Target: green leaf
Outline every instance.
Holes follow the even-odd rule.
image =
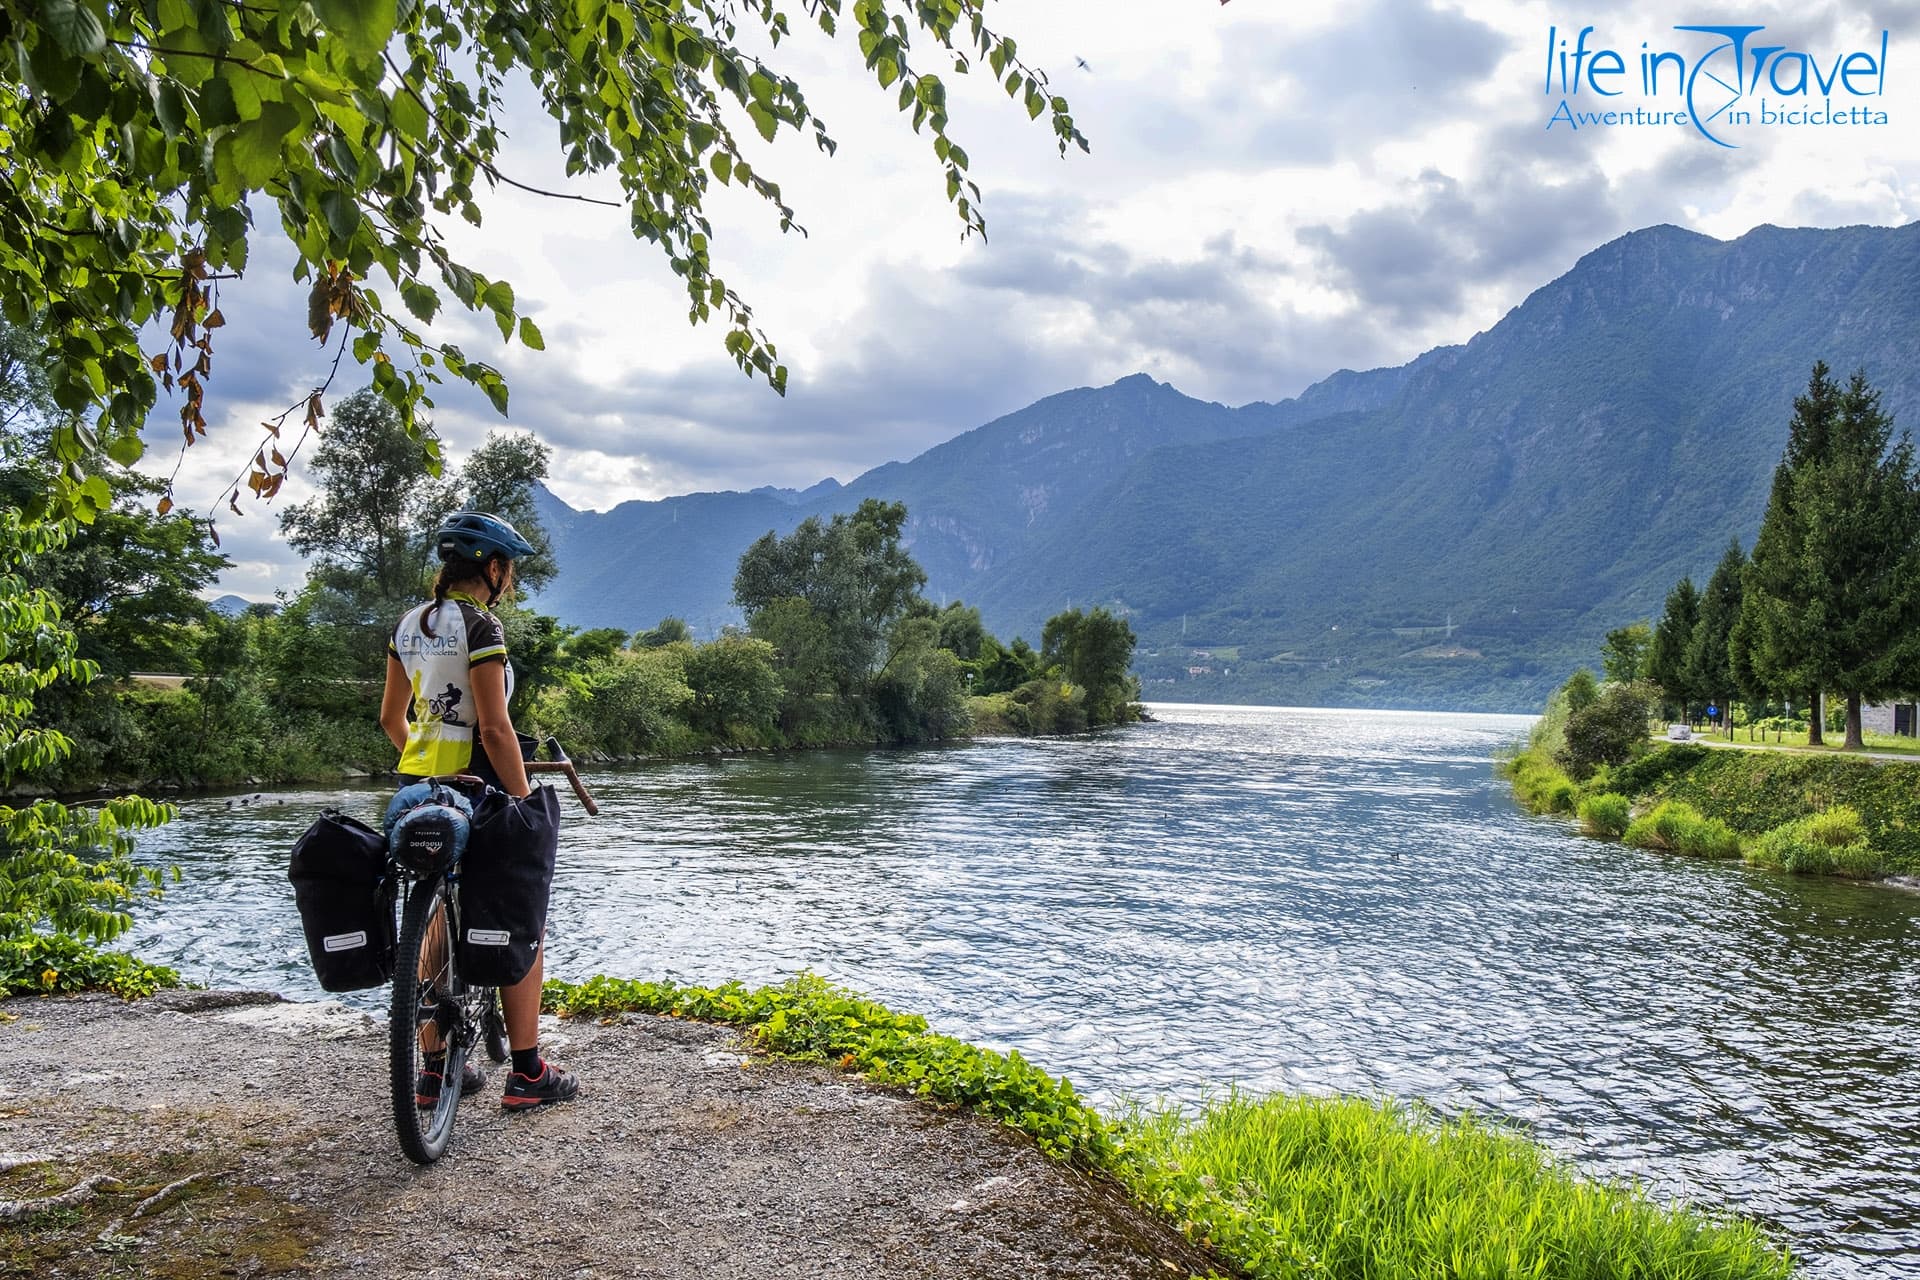
[[[773,113],[757,103],[750,103],[747,108],[749,115],[763,139],[769,142],[773,141],[777,128],[777,120]]]
[[[403,301],[409,312],[424,323],[430,323],[439,308],[440,298],[436,290],[423,283],[408,281],[401,284],[400,289]]]
[[[328,31],[343,40],[356,59],[365,60],[376,57],[382,52],[393,35],[398,16],[396,0],[312,0],[313,9]]]
[[[543,335],[530,317],[521,317],[519,324],[519,333],[521,341],[524,345],[534,350],[545,350]]]
[[[714,154],[710,161],[710,167],[715,175],[723,184],[729,182],[731,178],[733,163],[732,158],[726,151],[719,151]]]
[[[283,171],[282,144],[289,133],[300,125],[299,113],[286,103],[263,103],[259,117],[252,121],[235,126],[219,139],[215,148],[229,155],[241,182],[247,190],[257,190]]]
[[[498,313],[511,313],[515,304],[515,296],[511,285],[505,281],[494,281],[487,286],[480,296],[481,304]]]
[[[179,86],[170,80],[159,84],[155,97],[155,118],[168,137],[178,137],[184,131],[186,111],[185,98]]]
[[[108,443],[106,450],[109,459],[122,466],[131,466],[140,459],[144,452],[144,443],[138,436],[129,434],[117,437]]]
[[[404,138],[416,141],[424,140],[428,135],[431,124],[427,111],[412,91],[404,87],[394,92],[389,105],[389,125]]]
[[[89,57],[104,49],[106,42],[105,32],[98,19],[89,8],[75,0],[43,0],[40,7],[43,28],[50,33],[62,51],[74,57]]]
[[[497,374],[491,374],[483,379],[482,386],[496,410],[504,417],[508,412],[508,386]]]
[[[337,238],[343,241],[351,239],[360,226],[361,212],[350,195],[340,190],[328,190],[321,195],[319,204],[330,229]]]

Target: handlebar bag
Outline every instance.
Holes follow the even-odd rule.
[[[459,873],[459,935],[456,939],[456,956],[462,981],[475,985],[511,986],[530,971],[545,929],[559,833],[559,799],[552,786],[540,786],[524,799],[491,790],[477,805]]]
[[[391,887],[386,878],[386,837],[353,818],[331,809],[322,813],[294,845],[288,871],[315,975],[325,991],[340,992],[379,986],[391,980],[395,935]]]

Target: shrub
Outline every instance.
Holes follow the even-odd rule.
[[[1691,806],[1680,801],[1664,801],[1648,814],[1628,824],[1624,836],[1626,843],[1642,848],[1702,857],[1736,857],[1741,853],[1739,838],[1724,821],[1703,816]]]
[[[1771,829],[1749,844],[1744,857],[1753,864],[1800,874],[1824,874],[1868,878],[1884,874],[1885,862],[1868,840],[1862,816],[1849,806],[1838,806]]]
[[[1624,834],[1630,824],[1630,801],[1624,796],[1609,791],[1587,797],[1579,803],[1578,814],[1584,831],[1590,835],[1618,838]]]
[[[1621,765],[1650,750],[1646,727],[1657,696],[1651,685],[1641,682],[1609,685],[1590,701],[1568,715],[1564,732],[1564,747],[1555,757],[1575,779],[1588,777],[1597,767]]]
[[[152,965],[125,953],[96,950],[71,935],[35,935],[0,941],[0,994],[9,995],[67,993],[99,989],[127,998],[149,995],[160,989],[181,986],[178,972],[168,967]]]

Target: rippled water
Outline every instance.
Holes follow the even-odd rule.
[[[1524,732],[1524,718],[1179,706],[1157,708],[1159,722],[1081,740],[983,742],[941,750],[802,753],[606,771],[591,778],[604,816],[570,820],[556,884],[548,972],[761,981],[812,968],[977,1043],[1016,1048],[1101,1100],[1165,1094],[1191,1100],[1228,1081],[1269,1089],[1389,1094],[1512,1117],[1593,1173],[1642,1177],[1660,1193],[1731,1206],[1780,1227],[1820,1276],[1888,1275],[1920,1258],[1920,1054],[1914,1047],[1919,899],[1900,892],[1675,860],[1572,836],[1564,823],[1522,815],[1489,768],[1490,751]],[[316,995],[283,873],[287,848],[323,803],[374,816],[386,792],[365,789],[195,800],[146,850],[187,874],[132,939],[194,979]]]

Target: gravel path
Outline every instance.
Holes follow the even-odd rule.
[[[436,1167],[418,1170],[398,1152],[388,1108],[384,1023],[335,1004],[294,1004],[255,994],[181,991],[130,1004],[103,997],[0,1001],[0,1200],[44,1196],[103,1173],[114,1178],[83,1203],[0,1228],[0,1276],[54,1277],[339,1275],[357,1269],[371,1276],[698,1277],[836,1276],[1146,1278],[1164,1279],[1222,1269],[1112,1185],[1047,1160],[1021,1135],[977,1116],[940,1110],[828,1071],[753,1056],[729,1029],[647,1016],[604,1025],[547,1020],[542,1047],[583,1080],[579,1101],[527,1115],[504,1115],[496,1103],[501,1067],[460,1112],[453,1147]],[[174,1187],[137,1218],[142,1200]]]

